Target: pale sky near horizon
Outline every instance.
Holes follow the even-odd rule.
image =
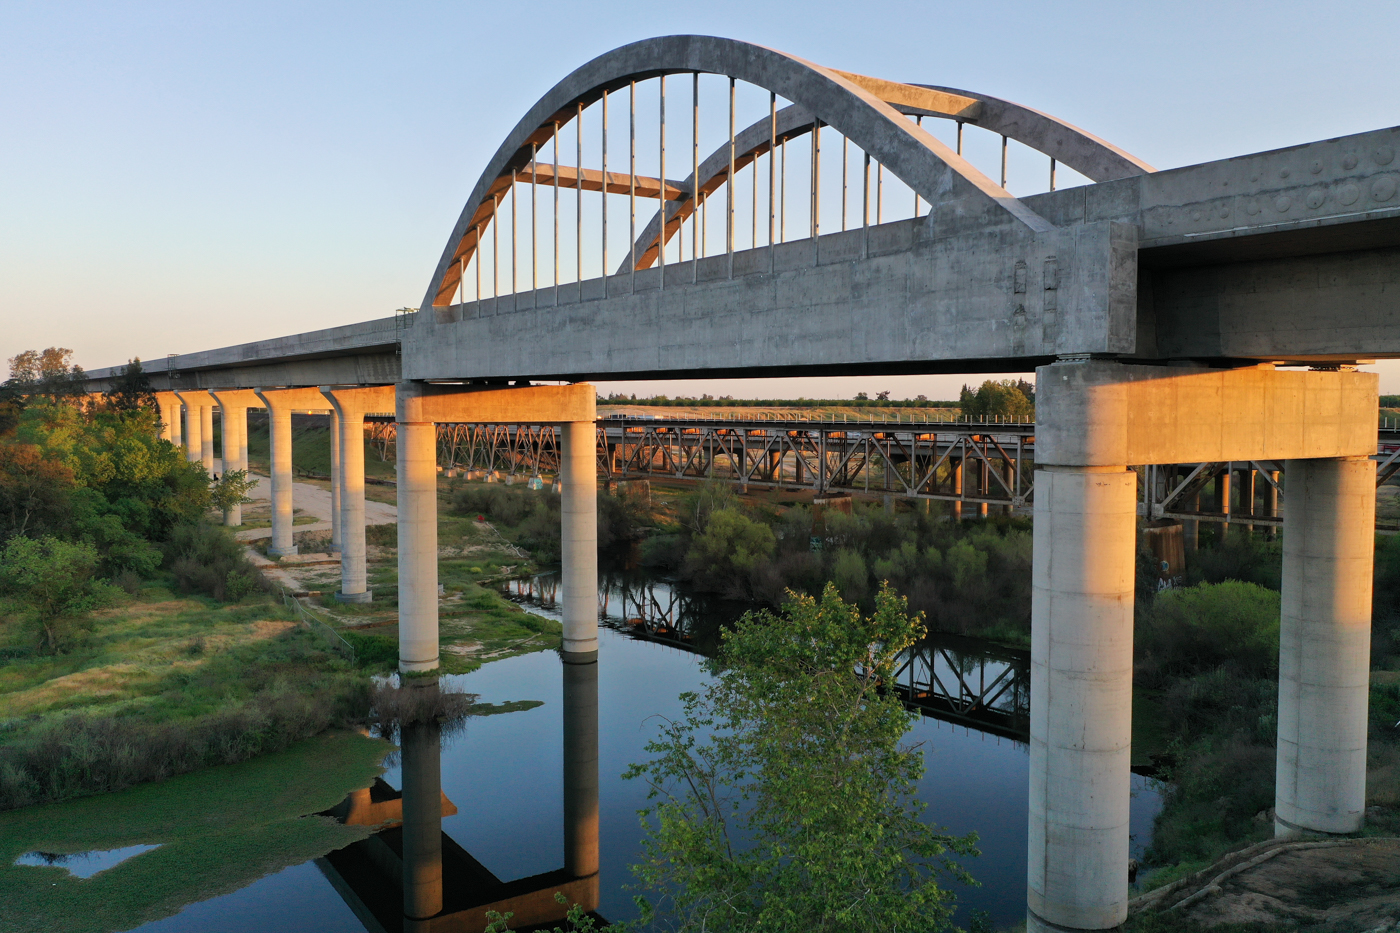
[[[1400,4],[1268,2],[891,2],[879,4],[716,1],[688,7],[536,2],[529,7],[476,3],[65,3],[0,1],[0,359],[53,344],[72,348],[80,365],[93,368],[377,318],[419,303],[447,236],[487,159],[528,106],[570,70],[617,45],[655,35],[702,32],[758,42],[840,69],[902,80],[970,88],[1049,111],[1164,169],[1400,124],[1400,69],[1393,63]],[[600,391],[758,396],[848,397],[859,390],[946,399],[976,375],[729,380],[680,383],[600,383]],[[1400,392],[1400,361],[1380,363],[1383,392]]]

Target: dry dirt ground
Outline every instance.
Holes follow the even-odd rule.
[[[1375,838],[1313,842],[1266,842],[1232,855],[1189,880],[1137,899],[1135,911],[1148,901],[1155,912],[1164,910],[1204,927],[1228,923],[1268,923],[1315,933],[1367,933],[1396,930],[1400,922],[1400,838]]]
[[[294,526],[297,532],[331,531],[331,495],[328,489],[308,483],[295,482],[293,486],[293,499],[296,512],[316,519],[315,523],[299,523]],[[245,522],[258,515],[270,514],[270,479],[264,476],[250,473],[257,483],[247,494],[252,501],[244,507]],[[397,516],[396,506],[367,498],[365,505],[367,525],[395,523]],[[248,529],[236,532],[235,537],[241,541],[251,541],[271,537],[271,528]]]

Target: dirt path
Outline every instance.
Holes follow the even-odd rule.
[[[317,523],[296,525],[294,529],[296,533],[312,531],[329,531],[332,527],[331,491],[306,483],[294,482],[293,500],[295,508],[318,519]],[[366,525],[390,524],[397,520],[397,511],[394,505],[367,499],[365,505]],[[247,494],[254,504],[270,504],[271,493],[270,478],[250,473],[257,483]],[[241,541],[251,541],[271,537],[271,528],[257,528],[236,532],[235,537]]]
[[[1256,922],[1305,925],[1308,930],[1350,933],[1396,930],[1400,920],[1400,838],[1375,838],[1318,841],[1264,842],[1226,857],[1208,870],[1134,900],[1131,909],[1170,913],[1209,928],[1220,924]]]

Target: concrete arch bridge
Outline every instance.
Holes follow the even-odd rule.
[[[429,274],[420,310],[376,321],[170,357],[159,379],[171,424],[182,399],[197,457],[215,405],[225,418],[225,464],[243,463],[237,425],[249,405],[271,409],[275,549],[291,549],[290,410],[334,410],[338,426],[343,598],[365,600],[362,437],[365,413],[396,412],[402,666],[409,671],[437,666],[436,423],[557,425],[564,520],[562,594],[567,662],[596,662],[595,390],[588,380],[1037,370],[1028,916],[1031,930],[1107,930],[1126,917],[1134,542],[1141,465],[1285,463],[1286,491],[1276,824],[1279,834],[1353,832],[1363,824],[1377,408],[1377,377],[1354,370],[1359,361],[1400,356],[1400,167],[1396,126],[1164,171],[1041,111],[973,92],[853,74],[749,43],[698,35],[638,41],[599,56],[565,76],[523,115],[485,165]],[[421,921],[443,909],[430,884],[405,897],[406,916]],[[582,852],[570,870],[596,873],[596,858]],[[92,372],[94,391],[114,373]]]

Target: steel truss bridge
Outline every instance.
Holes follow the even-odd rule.
[[[905,654],[890,685],[908,706],[932,718],[1021,742],[1029,740],[1030,652],[994,646],[957,635],[933,633]],[[598,605],[600,621],[634,638],[669,645],[684,651],[712,656],[725,611],[711,600],[653,580],[635,581],[620,575],[600,579]],[[507,592],[513,598],[547,608],[557,608],[560,587],[555,574],[508,581]]]
[[[955,515],[1030,514],[1034,493],[1035,424],[1022,422],[843,421],[607,418],[597,422],[598,477],[610,485],[650,479],[687,482],[724,479],[744,488],[810,490],[819,496],[855,494],[950,502]],[[1274,528],[1282,526],[1283,461],[1237,461],[1143,466],[1139,470],[1139,512],[1147,518],[1239,524]],[[512,483],[558,476],[560,438],[554,425],[442,424],[438,426],[438,461],[445,474]],[[1400,473],[1400,426],[1379,431],[1377,487]],[[390,415],[367,418],[367,433],[382,459],[392,461],[396,428]]]

